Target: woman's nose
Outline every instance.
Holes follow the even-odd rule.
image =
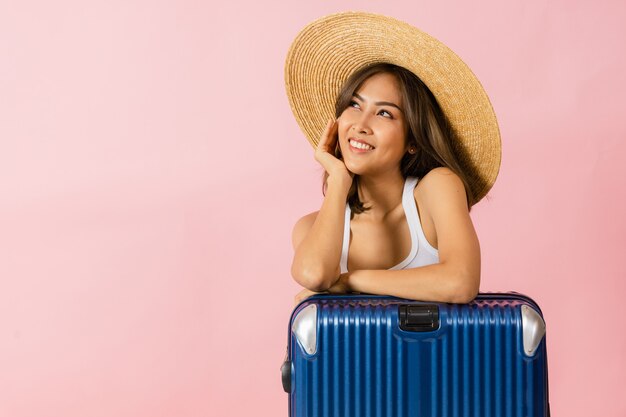
[[[361,134],[371,134],[369,115],[363,112],[356,117],[352,126],[352,129]]]

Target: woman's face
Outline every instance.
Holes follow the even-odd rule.
[[[378,73],[365,80],[354,94],[350,103],[337,120],[338,124],[338,137],[345,165],[352,172],[359,175],[367,175],[380,174],[399,169],[401,159],[407,151],[408,147],[406,140],[407,128],[398,81],[395,76],[387,73]]]

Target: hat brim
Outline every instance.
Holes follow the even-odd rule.
[[[315,148],[329,118],[333,117],[336,97],[342,85],[353,72],[367,65],[380,62],[386,62],[406,68],[418,76],[432,92],[450,123],[454,137],[452,146],[462,165],[467,171],[475,202],[481,199],[493,185],[498,174],[501,160],[501,139],[496,116],[484,88],[468,66],[448,47],[430,35],[404,22],[382,15],[360,12],[343,12],[323,17],[307,25],[296,37],[288,52],[285,67],[285,79],[287,94],[291,108],[297,121],[311,145]]]

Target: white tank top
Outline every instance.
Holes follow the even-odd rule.
[[[405,181],[402,198],[402,203],[410,232],[412,246],[408,256],[402,262],[389,269],[393,270],[408,269],[432,264],[439,263],[438,250],[431,246],[427,241],[421,226],[414,195],[414,189],[418,182],[418,177],[407,177]],[[350,224],[351,210],[349,204],[346,203],[342,252],[340,263],[341,273],[348,272],[347,265],[350,236]]]

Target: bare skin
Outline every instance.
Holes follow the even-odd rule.
[[[400,297],[426,301],[467,302],[474,298],[478,290],[480,278],[480,248],[467,208],[464,189],[459,177],[447,168],[436,168],[423,177],[415,188],[414,195],[424,233],[429,244],[439,250],[439,263],[422,267],[395,271],[388,270],[404,259],[410,251],[411,241],[407,222],[401,200],[404,181],[400,171],[400,160],[406,152],[416,151],[406,144],[406,127],[398,84],[394,76],[385,73],[375,75],[366,80],[355,94],[354,100],[336,121],[330,121],[321,137],[314,156],[329,174],[327,194],[320,210],[302,217],[294,227],[292,239],[295,253],[292,268],[292,275],[305,289],[296,296],[296,302],[318,292],[342,293],[351,292],[394,295]],[[354,216],[351,222],[351,238],[348,257],[348,273],[340,274],[339,264],[343,235],[346,198],[354,173],[360,176],[359,197],[370,210]],[[361,140],[374,147],[370,150],[354,149],[349,141],[352,137]],[[343,161],[336,158],[332,153],[337,139],[342,151]]]

